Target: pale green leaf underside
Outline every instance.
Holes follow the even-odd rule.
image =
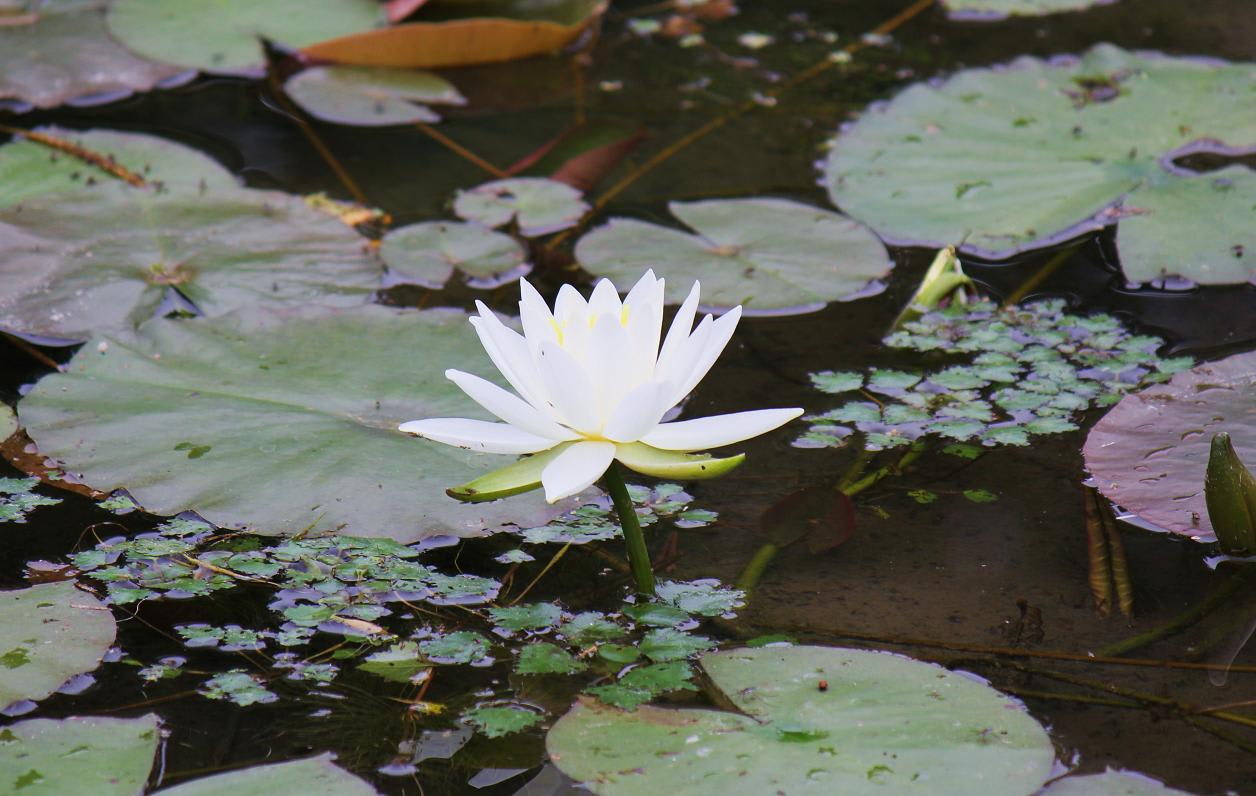
[[[76,588],[73,581],[60,581],[18,590],[0,591],[0,709],[22,699],[39,700],[48,696],[73,676],[96,669],[115,638],[116,626],[109,609],[91,594]]]
[[[401,422],[430,417],[487,417],[442,375],[447,367],[473,368],[486,359],[462,312],[403,311],[367,306],[345,311],[309,309],[287,313],[242,312],[216,319],[152,320],[133,335],[94,340],[80,350],[65,372],[44,377],[18,407],[19,417],[40,449],[102,492],[125,488],[145,510],[165,516],[191,509],[218,526],[275,534],[336,531],[351,535],[389,537],[405,542],[436,534],[477,535],[511,522],[527,528],[547,521],[564,507],[547,507],[539,495],[491,504],[461,504],[444,494],[449,485],[467,481],[503,461],[405,435],[396,429]]]
[[[648,267],[667,280],[667,302],[681,303],[695,280],[701,282],[703,305],[717,307],[744,305],[748,312],[778,313],[817,310],[826,303],[854,298],[889,272],[893,265],[883,245],[869,229],[845,216],[815,207],[778,199],[733,199],[669,204],[670,211],[696,234],[635,220],[618,218],[582,237],[576,248],[576,258],[584,269],[623,285],[633,284]]]
[[[806,646],[732,650],[705,656],[701,662],[714,685],[740,713],[692,709],[666,709],[644,706],[631,713],[589,702],[577,703],[550,731],[546,744],[554,762],[569,776],[603,796],[716,793],[863,794],[1029,794],[1050,775],[1054,752],[1048,735],[1018,703],[981,684],[936,666],[885,653]]]
[[[252,767],[198,779],[156,792],[159,796],[216,796],[229,793],[233,796],[275,796],[279,794],[299,794],[303,796],[374,796],[377,792],[372,786],[333,763],[334,755],[324,754],[313,758]]]
[[[1210,140],[1213,151],[1256,146],[1256,69],[1245,63],[1230,64],[1132,53],[1101,44],[1082,57],[1051,62],[1025,57],[998,69],[965,69],[939,85],[917,83],[884,105],[872,107],[838,135],[824,173],[833,203],[895,243],[936,246],[962,243],[966,250],[998,260],[1117,222],[1122,264],[1129,282],[1146,282],[1167,275],[1180,275],[1201,283],[1242,282],[1256,273],[1256,253],[1249,244],[1238,257],[1231,247],[1251,240],[1253,196],[1250,175],[1226,191],[1209,190],[1207,181],[1215,175],[1184,176],[1161,165],[1164,157],[1195,142]],[[1124,216],[1138,207],[1147,212],[1140,216]]]
[[[135,796],[143,791],[159,742],[158,718],[149,714],[135,719],[92,717],[73,717],[59,720],[33,719],[16,723],[2,730],[13,735],[15,739],[0,742],[0,792],[21,794],[25,796]]]

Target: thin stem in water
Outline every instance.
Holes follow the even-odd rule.
[[[613,461],[601,480],[612,499],[623,531],[629,562],[638,594],[651,596],[655,595],[655,580],[648,550],[633,502],[628,492],[618,463]]]

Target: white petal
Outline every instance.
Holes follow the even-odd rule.
[[[603,475],[613,460],[616,448],[613,443],[593,441],[577,442],[563,452],[542,471],[541,479],[547,501],[551,503],[579,492],[587,488]]]
[[[673,405],[684,397],[685,393],[678,391],[689,381],[689,377],[707,348],[714,322],[713,316],[707,315],[698,325],[691,336],[682,342],[667,361],[660,360],[654,380],[670,382],[674,387],[672,399]]]
[[[694,451],[723,446],[754,437],[772,430],[800,416],[804,410],[797,408],[759,410],[721,415],[658,425],[639,440],[651,446],[667,450]]]
[[[588,311],[588,304],[576,289],[571,284],[564,284],[560,289],[555,302],[554,315],[560,325],[578,322],[587,323]]]
[[[504,325],[483,303],[476,301],[481,315],[470,319],[490,359],[518,394],[534,406],[545,411],[545,401],[531,351],[526,341],[518,334]]]
[[[521,299],[519,303],[521,320],[525,337],[532,347],[538,346],[543,340],[557,340],[557,325],[553,316],[543,298],[530,283],[520,278]]]
[[[589,311],[592,318],[597,318],[604,314],[610,314],[618,319],[622,309],[622,303],[612,282],[608,279],[601,279],[596,284],[589,300]]]
[[[664,294],[664,280],[655,278],[652,271],[648,271],[629,293],[624,302],[623,317],[630,342],[630,384],[640,384],[653,379],[660,343]]]
[[[696,280],[689,294],[678,310],[668,331],[660,352],[658,356],[658,365],[655,372],[660,374],[666,363],[675,356],[686,340],[690,337],[698,305],[700,290],[700,284]]]
[[[664,404],[673,392],[673,385],[666,383],[647,383],[637,387],[623,397],[617,408],[605,425],[602,434],[605,438],[625,443],[635,441],[657,426],[663,414],[670,406]]]
[[[723,315],[713,323],[709,337],[688,373],[682,376],[682,381],[675,395],[675,403],[691,392],[708,372],[725,348],[735,330],[741,315],[741,308],[739,305]]]
[[[445,375],[481,406],[507,423],[528,433],[558,441],[576,439],[578,435],[554,422],[539,410],[517,396],[478,376],[450,368]]]
[[[559,443],[554,440],[535,435],[506,424],[459,418],[431,418],[406,422],[399,426],[399,430],[438,442],[479,452],[509,454],[533,453],[548,449]]]
[[[600,424],[596,406],[596,396],[593,384],[583,368],[572,355],[554,343],[546,342],[539,347],[537,366],[544,390],[550,403],[557,411],[564,424],[581,432],[593,433],[599,430]]]
[[[609,314],[604,314],[598,318],[588,340],[587,352],[584,357],[585,369],[590,376],[596,393],[597,428],[592,430],[600,430],[632,386],[627,373],[629,364],[626,360],[629,353],[630,343],[627,331],[619,322],[617,318]]]

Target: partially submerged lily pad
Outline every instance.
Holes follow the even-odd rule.
[[[83,103],[121,99],[136,91],[146,91],[181,73],[178,67],[154,62],[138,56],[120,44],[110,35],[105,22],[106,0],[95,0],[91,2],[64,3],[48,2],[37,3],[38,10],[23,24],[6,19],[0,26],[0,101],[7,100],[40,108],[53,108],[73,99]]]
[[[582,700],[549,731],[547,745],[552,761],[568,775],[597,794],[717,793],[862,794],[866,793],[1021,794],[1032,792],[1050,775],[1054,753],[1049,737],[1018,703],[984,685],[940,667],[886,653],[804,646],[732,650],[705,656],[700,662],[714,685],[739,713],[697,709],[667,709],[645,706],[631,713]]]
[[[964,20],[1001,20],[1011,16],[1039,16],[1063,12],[1084,10],[1092,7],[1110,4],[1118,0],[943,0],[943,4],[953,18]]]
[[[440,121],[440,116],[428,108],[427,104],[463,105],[467,101],[450,82],[431,72],[368,67],[320,66],[304,70],[288,79],[283,88],[289,97],[311,116],[330,123],[359,126],[381,126]]]
[[[437,290],[445,285],[456,270],[474,287],[488,289],[513,281],[526,274],[531,269],[525,262],[526,254],[518,242],[508,235],[494,231],[476,223],[434,221],[412,224],[392,230],[383,238],[379,254],[389,269],[390,281],[416,284]]]
[[[40,700],[51,694],[71,677],[95,669],[115,639],[116,626],[109,609],[91,594],[78,589],[72,581],[60,581],[18,590],[0,591],[0,709],[20,700]]]
[[[1216,432],[1228,432],[1241,459],[1250,466],[1256,465],[1256,352],[1245,352],[1177,374],[1169,382],[1126,396],[1091,429],[1084,450],[1085,463],[1100,491],[1110,500],[1154,526],[1203,541],[1215,539],[1205,502],[1204,485],[1212,438]]]
[[[380,4],[371,0],[269,0],[260,3],[249,0],[184,0],[175,4],[164,0],[114,0],[108,10],[108,26],[113,35],[135,53],[152,60],[219,74],[254,74],[260,72],[264,64],[261,40],[265,39],[283,47],[298,48],[325,40],[382,26],[385,20]]]
[[[458,193],[453,206],[455,214],[464,219],[481,223],[489,227],[499,227],[515,221],[520,234],[526,237],[536,237],[574,226],[588,208],[579,191],[563,183],[548,179],[532,177],[523,177],[490,182]]]
[[[159,742],[158,718],[149,714],[135,719],[92,717],[73,717],[59,720],[33,719],[16,723],[0,731],[0,788],[3,792],[33,796],[65,796],[70,793],[97,796],[135,796],[143,791]]]
[[[71,340],[135,326],[153,316],[173,288],[205,315],[218,315],[240,307],[364,304],[379,284],[380,266],[364,250],[364,240],[340,222],[308,207],[301,199],[275,192],[228,188],[203,193],[163,192],[110,182],[77,191],[40,196],[0,213],[0,327],[7,331]]]
[[[282,793],[302,794],[306,796],[373,796],[378,793],[371,785],[334,764],[335,755],[325,753],[316,757],[273,764],[255,766],[199,779],[157,791],[160,796],[216,796],[227,793],[237,796],[271,796]]]
[[[1172,158],[1185,151],[1236,155],[1256,143],[1256,103],[1243,101],[1256,87],[1253,65],[1130,53],[1110,45],[1098,45],[1082,57],[1047,61],[1025,57],[1003,67],[965,70],[939,84],[915,84],[884,105],[871,108],[836,138],[824,175],[834,203],[893,243],[937,247],[954,244],[992,260],[1050,245],[1116,222],[1122,267],[1129,282],[1145,283],[1175,275],[1206,284],[1244,282],[1256,275],[1256,239],[1250,211],[1256,200],[1256,176],[1245,169],[1226,170],[1227,189],[1216,190],[1217,174],[1192,174],[1172,165]]]
[[[629,284],[648,268],[667,280],[667,302],[680,303],[695,280],[701,280],[703,304],[714,307],[745,305],[747,311],[777,314],[818,310],[831,301],[849,300],[867,294],[894,267],[883,245],[867,227],[835,212],[781,199],[755,198],[668,203],[673,216],[694,230],[694,234],[633,219],[616,218],[581,238],[574,254],[582,267],[594,274],[622,284]]]
[[[108,162],[117,164],[166,191],[179,192],[202,192],[210,189],[239,187],[237,178],[213,159],[196,150],[156,136],[102,129],[80,131],[48,126],[34,129],[32,134],[51,138],[99,155]],[[97,166],[71,154],[57,150],[46,144],[19,137],[0,147],[0,209],[8,208],[25,200],[46,194],[78,191],[94,182],[106,182],[116,179]]]
[[[500,463],[498,459],[412,438],[395,430],[400,422],[420,417],[467,415],[466,397],[442,376],[444,367],[478,361],[483,355],[461,312],[402,311],[366,306],[354,311],[303,310],[287,313],[241,312],[217,319],[152,320],[133,335],[96,339],[80,350],[65,372],[43,378],[19,406],[19,416],[40,451],[107,492],[125,487],[136,502],[152,514],[171,515],[190,509],[218,526],[270,534],[331,531],[409,541],[437,534],[480,535],[505,523],[541,524],[566,508],[546,505],[538,494],[495,503],[461,504],[446,496],[443,489]],[[423,351],[423,363],[415,362],[414,351]]]
[[[1168,787],[1159,781],[1138,773],[1109,769],[1100,774],[1070,776],[1054,781],[1047,787],[1038,792],[1035,796],[1191,796],[1188,792]]]

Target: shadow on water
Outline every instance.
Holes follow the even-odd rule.
[[[1203,672],[976,654],[971,648],[1089,651],[1164,622],[1205,596],[1215,580],[1196,546],[1126,528],[1124,534],[1137,603],[1133,619],[1098,616],[1087,589],[1079,433],[1042,437],[1031,448],[999,449],[971,463],[925,456],[905,478],[887,480],[858,497],[855,536],[835,551],[816,556],[800,545],[783,550],[727,636],[785,632],[800,640],[864,644],[968,668],[1025,697],[1035,715],[1048,725],[1065,761],[1077,754],[1085,770],[1127,767],[1200,792],[1256,791],[1251,755],[1182,721],[1182,707],[1236,702],[1256,696],[1253,675],[1232,676],[1225,688],[1214,687]],[[1027,54],[1070,53],[1096,42],[1239,59],[1256,57],[1256,20],[1248,0],[1125,0],[1086,12],[982,24],[951,22],[935,7],[899,31],[887,46],[866,48],[852,61],[717,130],[634,183],[606,210],[669,224],[666,200],[772,194],[827,205],[813,165],[825,140],[847,115],[915,80]],[[707,46],[683,50],[668,40],[640,40],[622,32],[633,3],[617,7],[577,93],[570,65],[555,58],[450,74],[471,101],[468,109],[450,114],[440,130],[495,164],[512,163],[571,126],[574,111],[643,127],[649,136],[627,168],[701,124],[825,57],[835,46],[811,35],[820,28],[851,42],[889,16],[881,0],[790,3],[744,2],[741,15],[709,29]],[[76,697],[56,696],[41,705],[41,715],[144,711],[151,697],[170,728],[163,769],[172,777],[333,748],[344,764],[391,792],[419,793],[416,780],[374,774],[425,732],[451,727],[459,708],[512,684],[521,697],[560,713],[573,694],[557,685],[521,683],[504,662],[486,670],[441,669],[425,699],[451,707],[444,715],[424,715],[407,708],[410,691],[349,670],[331,689],[290,688],[278,704],[241,710],[168,687],[146,687],[126,662],[103,667],[97,686]],[[688,405],[694,416],[764,405],[829,406],[808,383],[811,370],[909,366],[913,358],[879,343],[932,257],[920,249],[897,249],[887,291],[802,316],[746,319],[725,356]],[[257,84],[227,79],[207,79],[111,105],[29,114],[20,123],[111,127],[156,133],[198,147],[257,186],[344,196],[344,189],[300,132]],[[1072,255],[1030,294],[1067,297],[1081,308],[1114,312],[1170,340],[1170,350],[1209,356],[1256,341],[1256,288],[1133,289],[1122,284],[1110,233],[1081,239]],[[734,579],[758,546],[756,519],[776,499],[801,487],[835,482],[855,455],[850,449],[796,450],[781,431],[745,446],[753,465],[691,489],[700,505],[721,513],[714,528],[684,532],[669,577]],[[488,176],[414,128],[364,129],[313,127],[377,206],[405,219],[446,217],[452,193]],[[62,506],[41,510],[26,525],[6,527],[0,586],[20,586],[27,560],[56,559],[103,536],[151,530],[151,521],[111,516],[84,498],[68,496]],[[190,666],[222,667],[222,653],[188,653],[166,629],[191,620],[257,625],[265,621],[265,594],[243,588],[212,600],[144,604],[136,618],[120,620],[119,644],[129,661],[187,654]],[[492,741],[477,738],[450,760],[428,759],[417,774],[424,794],[461,792],[480,768],[533,769],[543,758],[539,733]],[[533,592],[577,608],[614,605],[626,584],[591,556],[571,554]],[[1172,699],[1177,707],[1125,709],[1068,697],[1083,689],[1044,679],[1043,668]],[[1054,254],[1041,251],[1004,264],[965,260],[967,272],[997,297],[1009,294]],[[9,402],[45,371],[10,342],[0,341],[0,397]],[[385,299],[401,305],[468,305],[481,294],[462,287],[440,292],[397,287]],[[1138,653],[1157,659],[1200,659],[1208,640],[1202,630],[1158,643]],[[769,31],[792,45],[764,50],[751,65],[734,44],[738,32]],[[492,567],[490,545],[468,544],[456,554],[463,570]],[[992,491],[997,502],[972,504],[958,493],[975,487]],[[512,794],[531,773],[478,792]],[[556,267],[536,277],[551,288],[570,274]],[[940,499],[921,505],[906,493],[923,487]],[[514,305],[509,288],[491,293],[497,307]],[[1256,664],[1250,648],[1237,661]]]

